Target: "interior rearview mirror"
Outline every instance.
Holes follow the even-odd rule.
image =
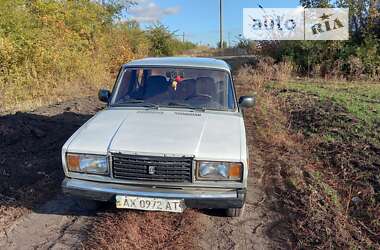
[[[99,100],[103,102],[108,103],[110,98],[111,94],[109,90],[101,89],[100,88],[98,95]]]
[[[239,106],[242,108],[246,108],[253,107],[255,104],[255,97],[253,96],[241,96],[239,99]]]

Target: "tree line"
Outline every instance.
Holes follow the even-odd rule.
[[[345,41],[280,41],[260,42],[240,39],[235,47],[245,49],[251,54],[256,54],[271,57],[278,61],[287,61],[293,63],[298,74],[320,77],[353,80],[361,79],[366,80],[380,80],[380,2],[375,0],[338,0],[334,1],[324,0],[300,0],[301,6],[309,8],[349,8],[349,27],[350,39]]]
[[[26,101],[44,100],[48,96],[52,96],[56,99],[70,92],[69,88],[81,91],[88,87],[92,87],[111,82],[120,65],[133,59],[148,56],[156,56],[173,55],[183,50],[194,48],[195,44],[178,40],[173,32],[163,25],[157,23],[145,29],[140,28],[139,24],[133,21],[126,21],[123,15],[133,3],[133,1],[110,0],[104,1],[79,0],[0,0],[0,110],[8,108]]]

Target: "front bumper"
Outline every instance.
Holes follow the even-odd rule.
[[[192,208],[241,208],[245,201],[246,193],[246,189],[227,189],[205,188],[185,188],[187,189],[158,187],[136,186],[98,182],[68,178],[65,178],[62,184],[63,193],[89,199],[103,201],[115,201],[115,195],[127,195],[145,197],[149,197],[173,199],[184,199],[186,206]]]

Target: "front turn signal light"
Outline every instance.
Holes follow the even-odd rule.
[[[78,155],[71,154],[67,154],[67,167],[69,171],[78,172],[80,171],[80,156]]]
[[[242,174],[242,167],[240,163],[238,164],[231,164],[229,168],[229,174],[230,178],[234,179],[236,178],[238,178],[236,179],[241,178]]]

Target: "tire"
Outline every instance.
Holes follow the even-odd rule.
[[[244,205],[242,208],[230,208],[226,209],[226,216],[229,217],[238,217],[242,215],[244,209]]]

